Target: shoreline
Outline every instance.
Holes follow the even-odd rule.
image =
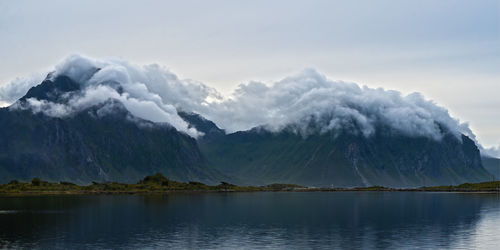
[[[458,193],[481,194],[500,194],[500,189],[480,190],[452,189],[433,190],[429,189],[389,189],[371,190],[367,188],[340,189],[306,188],[308,189],[276,190],[254,190],[250,189],[230,190],[171,190],[140,191],[138,190],[130,191],[85,191],[81,190],[77,191],[76,190],[68,191],[54,191],[46,190],[28,191],[0,192],[0,197],[31,196],[70,196],[87,195],[91,196],[98,195],[154,195],[177,194],[204,194],[227,193],[262,193],[275,192],[306,193],[329,192],[365,192],[363,193],[372,192],[376,192],[380,193],[387,192],[409,192],[432,193]]]
[[[231,193],[254,192],[433,192],[466,193],[500,193],[500,181],[494,181],[478,183],[466,183],[454,186],[441,186],[410,188],[391,188],[379,186],[344,188],[331,188],[307,187],[294,184],[284,184],[276,183],[263,186],[238,186],[226,182],[222,182],[218,185],[208,185],[198,182],[178,182],[170,180],[159,173],[153,175],[147,176],[136,184],[131,184],[111,182],[100,183],[94,182],[90,185],[82,186],[67,182],[52,183],[35,178],[30,182],[22,182],[14,180],[6,184],[0,184],[0,196],[31,196],[54,195],[138,195],[180,193]]]

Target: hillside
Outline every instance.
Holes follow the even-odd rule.
[[[200,139],[200,147],[212,166],[233,177],[236,183],[244,185],[251,184],[260,185],[270,183],[293,183],[307,186],[330,187],[346,187],[379,185],[389,187],[413,187],[435,185],[455,185],[467,182],[478,182],[491,180],[491,175],[483,168],[478,149],[472,140],[465,136],[460,140],[449,134],[439,141],[423,137],[411,137],[395,134],[381,127],[373,137],[366,137],[346,132],[331,131],[326,133],[317,133],[305,137],[288,130],[276,133],[260,128],[250,130],[233,133],[208,140]]]

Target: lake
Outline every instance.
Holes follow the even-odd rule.
[[[0,248],[43,248],[76,249],[82,248],[95,249],[108,248],[131,249],[144,248],[179,249],[330,249],[334,248],[355,249],[428,249],[445,248],[468,249],[497,249],[500,244],[500,194],[401,192],[258,192],[254,193],[176,193],[161,195],[125,195],[0,197]]]

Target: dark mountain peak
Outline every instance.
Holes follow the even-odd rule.
[[[20,101],[24,101],[30,98],[34,98],[40,100],[44,100],[59,103],[66,101],[70,94],[80,90],[80,84],[74,81],[69,77],[64,75],[60,75],[53,78],[50,73],[45,80],[40,84],[29,89],[26,95],[21,98]]]
[[[203,133],[204,133],[204,135],[201,139],[207,140],[211,140],[221,136],[225,136],[225,132],[224,130],[219,128],[216,124],[200,115],[192,112],[178,111],[178,115],[189,124],[190,127],[194,127],[197,130]]]
[[[82,112],[85,112],[99,118],[106,116],[111,116],[115,118],[127,118],[130,120],[139,121],[141,124],[152,123],[138,118],[132,115],[123,104],[119,100],[111,98],[102,102],[97,102],[89,107],[75,107],[71,105],[71,100],[74,100],[85,95],[85,83],[81,83],[74,80],[70,77],[66,75],[56,75],[52,72],[39,84],[29,89],[27,93],[14,104],[13,104],[9,110],[23,110],[32,109],[33,113],[38,113],[56,118],[72,117]],[[106,85],[116,90],[118,94],[123,94],[123,89],[120,83],[113,81],[106,81]],[[42,102],[36,102],[32,103],[31,99]],[[90,72],[95,73],[100,69],[97,69]]]
[[[74,76],[62,74],[58,74],[55,72],[50,72],[46,77],[40,84],[30,88],[26,94],[26,95],[19,99],[23,101],[30,98],[35,98],[39,100],[44,100],[59,103],[65,102],[72,94],[80,91],[82,85],[98,72],[100,71],[100,68],[92,67],[84,72],[80,72],[78,76]],[[110,86],[114,86],[112,83]],[[70,73],[73,71],[69,71]]]

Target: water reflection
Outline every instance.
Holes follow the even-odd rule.
[[[0,245],[7,248],[25,247],[56,248],[78,247],[83,248],[284,248],[290,249],[319,248],[453,248],[493,248],[500,244],[500,237],[496,234],[500,229],[500,196],[493,194],[369,192],[345,192],[341,193],[258,193],[182,194],[139,196],[58,196],[36,197],[0,197]]]

